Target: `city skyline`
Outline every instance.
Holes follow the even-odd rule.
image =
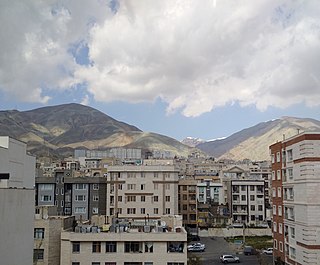
[[[22,3],[12,1],[3,5],[0,11],[1,33],[3,51],[0,55],[0,110],[16,109],[23,111],[48,106],[74,102],[90,106],[116,119],[138,127],[144,131],[159,133],[180,140],[189,136],[209,140],[229,136],[234,133],[262,122],[286,116],[320,119],[319,58],[320,48],[320,20],[318,16],[320,5],[315,1],[241,1],[159,1],[117,1],[113,0],[70,3],[29,1]]]

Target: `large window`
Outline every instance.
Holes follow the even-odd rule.
[[[44,257],[44,249],[34,249],[33,255],[34,261],[43,261]]]
[[[132,241],[134,242],[125,242],[125,251],[126,253],[133,252],[138,253],[136,252],[141,252],[142,250],[142,243],[140,242],[136,242]]]
[[[74,242],[72,242],[72,252],[75,253],[80,253],[80,242],[76,241]]]
[[[100,253],[101,251],[101,242],[99,241],[95,241],[97,242],[92,242],[92,252],[95,253]]]
[[[87,184],[80,183],[76,183],[78,184],[75,184],[75,189],[78,190],[86,190],[87,188]]]
[[[39,184],[39,189],[42,190],[53,190],[54,186],[54,184]]]
[[[76,195],[75,198],[76,201],[86,201],[86,195]]]
[[[42,195],[40,200],[43,202],[51,202],[52,200],[52,196],[50,195]]]
[[[113,252],[117,252],[117,242],[113,241],[109,241],[111,242],[106,242],[106,253]]]
[[[34,238],[37,239],[42,239],[44,238],[44,234],[45,230],[44,228],[34,228]]]
[[[75,207],[75,213],[78,214],[82,214],[86,213],[86,207]]]
[[[153,253],[153,242],[145,242],[145,252],[149,253]]]

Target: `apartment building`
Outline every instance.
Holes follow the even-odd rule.
[[[125,165],[121,166],[112,166],[108,167],[107,182],[107,215],[123,217],[123,218],[144,219],[146,215],[150,218],[158,218],[162,215],[167,215],[178,214],[178,170],[172,165]]]
[[[274,211],[273,220],[274,247],[275,251],[275,259],[279,258],[286,264],[319,264],[320,258],[320,237],[318,236],[320,232],[319,224],[320,216],[320,199],[319,195],[320,185],[320,133],[310,132],[305,132],[292,137],[270,146],[272,165],[272,188],[274,193],[273,202]],[[282,197],[282,206],[279,198]]]
[[[75,220],[74,216],[57,216],[57,210],[56,206],[40,206],[35,208],[34,231],[33,260],[33,265],[60,265],[60,255],[61,251],[60,246],[61,236],[61,232],[65,230],[71,232],[74,226]]]
[[[73,177],[72,171],[66,170],[56,170],[53,177],[46,177],[42,176],[36,178],[36,206],[54,205],[57,206],[58,215],[74,215],[76,219],[89,220],[92,215],[101,214],[106,214],[106,177],[101,177],[99,173],[95,176],[85,176],[85,175]]]
[[[0,206],[1,212],[0,216],[1,220],[0,233],[1,237],[0,244],[0,254],[1,264],[32,264],[33,237],[34,199],[34,186],[36,158],[27,154],[27,147],[25,143],[6,136],[0,136]]]
[[[182,215],[182,219],[183,225],[188,227],[195,228],[197,227],[197,219],[198,221],[197,214],[197,182],[195,179],[189,178],[182,178],[179,180],[178,189],[178,209],[180,215]]]
[[[181,221],[176,223],[167,223],[169,217],[176,217],[167,215],[167,219],[150,220],[145,224],[135,220],[130,222],[121,219],[115,218],[110,226],[106,224],[102,226],[80,225],[76,227],[75,232],[62,232],[61,237],[61,264],[84,265],[187,265],[187,234],[182,225]]]
[[[248,226],[252,225],[259,226],[266,222],[265,202],[264,193],[264,189],[265,185],[264,180],[249,180],[246,179],[242,180],[231,180],[231,209],[232,219],[233,223],[243,223]]]

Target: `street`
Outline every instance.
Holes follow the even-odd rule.
[[[260,256],[264,263],[259,262],[258,256],[254,255],[250,256],[246,256],[243,254],[237,254],[237,246],[229,243],[223,238],[217,237],[212,238],[208,237],[201,237],[201,240],[199,242],[203,243],[207,246],[205,252],[196,252],[198,253],[189,252],[188,255],[193,255],[201,257],[202,265],[221,264],[220,259],[221,254],[232,254],[237,256],[240,258],[241,264],[248,265],[261,265],[259,264],[268,265],[272,265],[272,256],[268,256],[264,254]]]

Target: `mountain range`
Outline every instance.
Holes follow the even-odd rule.
[[[155,133],[141,131],[139,128],[116,120],[101,112],[93,108],[78,104],[72,103],[46,107],[21,112],[16,110],[0,111],[0,135],[7,135],[27,143],[27,148],[30,153],[37,156],[69,156],[73,154],[74,149],[99,149],[101,150],[114,147],[140,148],[144,151],[163,150],[169,151],[176,155],[186,156],[196,150],[172,138]]]
[[[310,131],[316,131],[320,132],[320,121],[314,119],[306,118],[282,117],[281,118],[265,122],[263,122],[235,133],[228,137],[221,139],[197,144],[195,147],[218,159],[227,159],[238,160],[249,159],[253,161],[266,160],[270,159],[269,152],[269,146],[274,143],[287,139],[299,133]]]
[[[27,143],[28,152],[36,156],[54,156],[59,157],[72,155],[75,149],[97,149],[102,150],[115,147],[134,148],[140,148],[144,152],[151,152],[155,150],[169,151],[174,155],[186,157],[190,154],[195,152],[213,157],[217,159],[227,159],[238,160],[249,159],[255,161],[269,159],[269,146],[274,143],[290,137],[304,131],[320,131],[320,121],[307,118],[284,117],[258,124],[235,133],[228,137],[210,141],[189,137],[180,142],[172,138],[152,132],[144,132],[134,126],[117,120],[93,108],[78,104],[73,103],[46,107],[26,111],[10,110],[0,111],[0,135],[7,135]]]

